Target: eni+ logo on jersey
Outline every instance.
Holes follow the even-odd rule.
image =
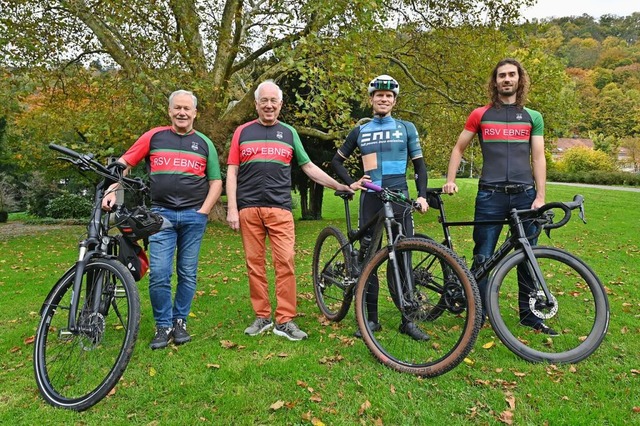
[[[395,131],[389,130],[378,131],[363,133],[361,139],[361,144],[374,143],[386,143],[403,142],[403,133],[396,129]]]

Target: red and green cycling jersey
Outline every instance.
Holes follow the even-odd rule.
[[[524,107],[519,107],[515,105],[502,105],[498,107],[487,105],[476,109],[470,114],[465,125],[465,130],[478,134],[483,157],[483,166],[479,183],[486,184],[523,184],[534,185],[531,163],[531,136],[543,136],[544,130],[544,122],[541,114],[537,111]]]
[[[292,206],[291,190],[292,186],[291,175],[291,163],[293,159],[301,166],[311,162],[295,129],[286,123],[278,122],[271,126],[264,126],[257,119],[237,127],[232,139],[227,164],[239,166],[237,181],[237,201],[238,209],[249,207],[277,207],[291,210]]]
[[[153,206],[160,206],[172,209],[200,208],[209,191],[209,181],[221,179],[220,167],[216,150],[211,140],[201,133],[194,130],[186,134],[177,134],[170,125],[152,129],[142,135],[123,156],[124,160],[133,167],[145,158],[146,168],[150,178],[151,198]]]

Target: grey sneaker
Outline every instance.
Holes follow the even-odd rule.
[[[299,329],[299,328],[293,321],[289,321],[282,324],[277,324],[273,332],[274,334],[285,337],[292,341],[297,341],[305,339],[309,336],[306,333]]]
[[[156,331],[155,335],[153,339],[150,343],[150,348],[154,350],[157,349],[161,349],[167,347],[169,343],[171,337],[172,331],[172,327],[156,327]]]
[[[187,331],[186,322],[182,319],[176,319],[173,323],[173,340],[176,345],[184,344],[191,341],[191,337]]]
[[[270,329],[273,325],[273,321],[269,318],[256,318],[252,324],[252,325],[245,329],[244,333],[250,336],[255,336],[260,334]]]

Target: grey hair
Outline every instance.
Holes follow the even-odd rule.
[[[187,95],[192,97],[193,104],[194,108],[197,108],[197,98],[193,93],[193,92],[185,90],[177,90],[170,94],[169,99],[169,106],[171,107],[174,97],[180,95]]]
[[[283,98],[283,93],[279,86],[272,80],[267,80],[259,84],[254,94],[255,99],[257,102],[259,98],[259,94],[261,90],[265,85],[269,85],[269,84],[273,85],[277,88],[278,92],[279,100],[281,101]]]

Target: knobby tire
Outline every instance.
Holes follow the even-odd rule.
[[[477,286],[474,279],[466,266],[452,251],[435,241],[417,238],[406,238],[395,244],[395,252],[399,262],[411,263],[411,277],[414,281],[414,290],[412,294],[405,293],[405,297],[413,303],[411,309],[405,309],[404,317],[415,323],[422,331],[430,336],[429,341],[415,341],[407,335],[400,332],[401,315],[389,286],[395,281],[392,274],[387,275],[390,262],[389,249],[385,247],[376,252],[370,262],[365,265],[356,287],[356,317],[365,343],[373,355],[383,364],[395,370],[425,377],[432,377],[444,374],[459,365],[472,349],[481,326],[481,302]],[[374,292],[378,291],[377,304],[378,321],[382,330],[373,332],[369,326],[367,293]],[[458,287],[455,300],[450,300],[449,311],[442,307],[442,288]],[[432,315],[433,309],[439,309],[439,316]],[[407,282],[406,273],[402,281]]]

